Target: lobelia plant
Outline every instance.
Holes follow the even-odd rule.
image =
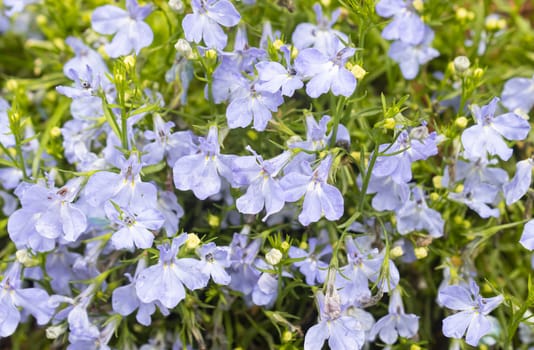
[[[534,104],[534,65],[527,47],[534,33],[534,17],[527,1],[319,0],[229,0],[5,1],[0,6],[0,333],[0,349],[306,349],[529,349],[534,347],[534,285],[532,281],[534,238],[532,175],[534,142],[529,115]]]

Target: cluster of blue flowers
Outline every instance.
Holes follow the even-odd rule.
[[[156,87],[130,83],[141,68],[135,60],[148,52],[157,35],[146,19],[163,8],[126,0],[124,8],[109,4],[94,9],[90,17],[93,32],[101,35],[99,51],[73,35],[64,40],[75,55],[63,64],[63,74],[71,83],[55,86],[56,92],[70,100],[70,118],[61,125],[63,162],[45,152],[31,123],[23,123],[14,102],[0,98],[1,196],[9,237],[17,252],[8,257],[0,282],[0,337],[10,337],[31,314],[51,339],[68,338],[68,349],[108,349],[114,347],[114,335],[126,321],[146,326],[171,315],[193,295],[209,295],[212,287],[230,303],[237,295],[246,305],[278,310],[287,285],[296,281],[315,302],[318,318],[304,322],[303,345],[305,350],[322,349],[326,341],[333,350],[361,349],[374,342],[390,349],[404,337],[417,343],[421,316],[405,311],[403,299],[408,296],[399,267],[425,257],[432,240],[448,240],[447,222],[443,215],[443,202],[456,206],[465,214],[469,209],[483,219],[502,217],[505,208],[524,198],[532,184],[533,157],[519,161],[512,179],[502,165],[513,157],[513,141],[526,141],[530,131],[527,113],[534,107],[534,78],[512,78],[505,83],[501,96],[480,107],[484,101],[467,101],[474,124],[465,124],[454,145],[454,155],[441,163],[433,185],[447,195],[438,199],[428,193],[432,188],[412,171],[439,157],[448,136],[432,122],[421,119],[403,126],[395,122],[401,111],[389,118],[392,139],[378,142],[372,152],[351,152],[357,132],[341,123],[344,105],[354,97],[365,72],[355,43],[338,26],[342,9],[326,13],[320,3],[314,4],[315,23],[298,23],[291,34],[276,32],[267,21],[255,48],[238,11],[230,0],[191,0],[190,11],[181,18],[181,32],[173,38],[177,53],[171,68],[166,67],[165,81],[180,87],[179,104],[186,105],[194,88],[204,88],[202,95],[214,112],[206,124],[193,127],[180,118],[171,118],[173,107]],[[444,278],[436,292],[438,305],[454,312],[443,311],[441,334],[476,346],[498,335],[500,325],[490,313],[506,299],[494,289],[491,297],[483,297],[476,281],[481,279],[470,265],[459,266],[442,253]],[[423,1],[379,0],[375,9],[379,16],[391,19],[382,32],[382,38],[392,41],[388,54],[408,81],[416,78],[422,66],[440,55],[431,45],[435,34],[422,18]],[[284,118],[285,106],[302,106],[306,135],[289,130],[284,144],[276,145],[277,153],[261,151],[249,141],[259,138],[267,144],[267,133]],[[224,208],[215,226],[221,227],[215,236],[183,232],[191,215],[198,215],[198,208],[215,204]],[[534,251],[534,220],[526,221],[519,244]],[[36,1],[4,1],[5,15],[11,17]],[[354,188],[349,190],[339,180],[344,161],[362,164],[348,170]],[[192,340],[174,333],[168,347],[179,348]],[[281,227],[292,238],[280,242],[266,238]],[[335,102],[329,111],[322,111],[316,102],[325,97]],[[253,137],[236,140],[231,133],[242,127]],[[167,6],[179,12],[185,9],[181,1],[171,0]],[[102,292],[110,295],[108,305],[98,305]],[[156,349],[155,336],[141,349]],[[199,348],[205,348],[202,335],[193,337]],[[387,294],[387,309],[377,307]],[[231,229],[232,239],[220,237]],[[228,34],[236,40],[230,50]],[[243,1],[246,10],[255,1]]]

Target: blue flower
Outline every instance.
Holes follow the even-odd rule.
[[[161,228],[165,220],[162,214],[158,211],[149,207],[138,205],[125,208],[120,208],[108,201],[105,205],[105,211],[107,216],[114,225],[117,226],[117,231],[112,234],[111,241],[115,249],[126,249],[131,251],[135,248],[147,249],[151,247],[154,239],[154,234],[150,231],[156,231]]]
[[[19,263],[13,263],[3,275],[3,278],[0,282],[0,337],[8,337],[14,333],[21,319],[21,313],[20,308],[35,317],[39,325],[44,325],[50,320],[54,312],[54,308],[48,305],[49,296],[43,289],[37,288],[22,288],[22,282],[20,278],[21,266]]]
[[[127,11],[112,5],[107,5],[97,8],[93,13],[91,19],[92,26],[95,31],[102,34],[115,34],[111,43],[106,45],[105,48],[109,56],[114,58],[127,55],[134,51],[137,56],[141,49],[150,45],[153,40],[153,32],[149,25],[142,21],[152,12],[152,6],[139,6],[136,0],[126,0]]]
[[[246,193],[236,200],[236,206],[239,212],[247,214],[258,214],[265,206],[266,214],[262,220],[264,221],[271,215],[281,210],[285,204],[284,193],[279,181],[276,177],[290,158],[291,153],[287,151],[274,158],[264,161],[262,157],[255,152],[248,145],[247,149],[254,154],[254,156],[238,157],[234,160],[232,168],[234,184],[239,186],[248,185]]]
[[[220,176],[225,177],[230,183],[232,178],[231,164],[235,156],[220,154],[220,147],[218,139],[218,128],[212,125],[206,138],[200,137],[198,139],[199,146],[197,152],[193,154],[183,156],[176,161],[173,167],[173,177],[176,188],[183,191],[192,190],[197,198],[203,200],[210,196],[217,194],[221,188],[221,181]]]
[[[332,245],[326,244],[319,246],[320,243],[317,238],[310,238],[307,245],[307,251],[303,249],[292,246],[289,250],[288,254],[291,259],[303,259],[300,261],[296,261],[293,265],[299,269],[299,270],[305,277],[306,284],[313,286],[319,283],[323,283],[326,279],[328,264],[320,259],[323,257],[332,253]]]
[[[179,302],[185,298],[185,292],[184,285],[191,290],[202,288],[206,286],[207,281],[204,276],[198,269],[198,260],[187,258],[178,259],[177,256],[180,246],[184,244],[188,235],[184,233],[173,240],[171,245],[165,244],[158,246],[160,254],[159,262],[155,265],[149,267],[140,272],[139,276],[136,283],[136,291],[137,295],[142,302],[147,303],[158,301],[164,306],[170,309],[174,308]]]
[[[293,202],[297,201],[304,196],[303,208],[298,218],[301,224],[306,226],[314,222],[318,221],[324,216],[331,221],[337,220],[343,215],[344,207],[343,197],[340,191],[334,186],[326,183],[332,162],[332,156],[328,155],[313,172],[308,162],[303,162],[304,172],[292,172],[284,176],[281,181],[281,185],[285,192],[285,200],[289,202]]]
[[[377,334],[383,342],[387,344],[394,344],[397,340],[398,336],[409,338],[414,337],[417,333],[419,326],[418,321],[419,317],[413,314],[405,314],[401,296],[398,287],[391,294],[388,309],[388,314],[377,321],[373,326],[370,333],[370,337],[375,338]]]
[[[284,56],[286,67],[277,62],[267,61],[263,61],[256,64],[256,68],[258,72],[259,83],[257,85],[257,89],[273,93],[275,93],[281,90],[282,95],[290,97],[294,94],[295,90],[302,88],[304,85],[301,78],[291,64],[290,52],[287,46],[282,46],[280,49]]]
[[[532,251],[533,249],[534,251],[534,220],[529,220],[525,225],[519,242],[527,249]]]
[[[479,216],[483,218],[494,217],[499,217],[499,210],[496,208],[492,208],[487,204],[493,204],[497,195],[499,190],[493,186],[482,183],[481,184],[469,186],[464,186],[462,193],[454,193],[450,192],[448,196],[451,199],[465,204],[470,208],[479,214]]]
[[[112,306],[113,310],[121,315],[126,316],[138,309],[136,316],[136,320],[141,324],[148,327],[151,323],[151,316],[156,310],[157,305],[161,312],[165,316],[169,315],[169,310],[158,301],[147,303],[142,302],[138,297],[136,293],[136,283],[140,272],[146,268],[146,259],[140,259],[133,278],[128,274],[126,274],[131,283],[117,288],[112,292]]]
[[[398,183],[398,182],[394,180],[393,176],[387,176],[381,177],[372,175],[368,184],[367,190],[367,194],[371,194],[376,193],[372,200],[371,204],[373,208],[379,211],[392,210],[396,210],[403,206],[409,198],[410,192],[409,185],[405,182]],[[361,177],[358,177],[358,183],[361,188]]]
[[[292,36],[292,40],[296,48],[299,50],[306,48],[312,47],[324,53],[331,52],[332,49],[343,45],[343,43],[348,43],[348,37],[342,32],[332,29],[333,24],[337,21],[341,13],[340,9],[335,10],[332,14],[330,19],[323,16],[321,5],[317,3],[312,6],[316,14],[317,21],[317,25],[309,23],[302,23],[298,24]]]
[[[506,199],[506,204],[510,205],[516,202],[527,193],[532,181],[532,171],[534,168],[534,159],[530,158],[525,160],[518,162],[516,166],[516,172],[513,178],[510,182],[506,183],[503,188]]]
[[[312,115],[308,115],[306,118],[306,141],[300,141],[294,142],[289,145],[289,148],[300,148],[309,151],[316,151],[321,150],[328,146],[331,139],[332,133],[327,135],[327,125],[331,118],[330,116],[324,115],[320,120],[318,124]],[[336,143],[341,141],[350,144],[350,136],[348,131],[343,125],[339,124],[336,136]]]
[[[419,67],[424,64],[425,64],[434,58],[439,56],[439,52],[430,46],[431,43],[434,37],[434,32],[429,27],[425,26],[423,31],[424,35],[423,39],[419,44],[413,45],[400,40],[393,42],[389,49],[388,56],[400,65],[400,68],[404,78],[410,80],[415,78],[419,72]]]
[[[439,212],[428,207],[425,200],[423,191],[418,187],[413,188],[413,200],[406,201],[404,205],[396,211],[397,223],[398,232],[403,235],[416,230],[426,230],[431,236],[436,238],[443,236],[444,222]]]
[[[65,41],[73,50],[76,55],[64,64],[63,71],[66,76],[74,81],[76,76],[72,75],[72,71],[77,72],[85,71],[86,67],[90,67],[96,73],[101,75],[105,79],[104,73],[108,73],[108,68],[100,54],[86,45],[79,39],[75,37],[70,36],[65,39]]]
[[[222,285],[228,285],[231,281],[231,277],[225,269],[229,267],[231,263],[230,259],[230,249],[227,247],[218,247],[212,242],[200,246],[199,253],[201,258],[199,270],[204,275],[212,278],[215,283]]]
[[[526,113],[530,111],[534,105],[534,77],[532,78],[513,78],[507,81],[504,86],[501,97],[502,99],[502,103],[508,110],[513,111],[519,109]]]
[[[503,137],[509,140],[522,140],[526,138],[530,130],[530,125],[528,121],[513,113],[507,113],[495,116],[498,100],[498,98],[493,98],[489,104],[482,107],[476,105],[472,105],[472,112],[477,124],[468,128],[463,132],[461,137],[462,143],[465,149],[465,157],[469,159],[485,158],[487,153],[498,156],[504,160],[508,160],[512,154],[512,149],[504,142]]]
[[[268,123],[272,118],[272,112],[276,112],[278,108],[283,102],[283,98],[280,91],[273,93],[265,91],[261,91],[256,88],[256,82],[252,82],[248,87],[241,89],[239,96],[232,100],[228,106],[226,113],[229,128],[247,127],[253,120],[253,128],[259,131],[264,131]]]
[[[481,337],[491,332],[492,327],[488,314],[498,306],[504,299],[502,295],[490,298],[482,298],[479,293],[479,289],[475,282],[471,280],[469,285],[451,285],[440,289],[438,296],[438,302],[449,309],[461,311],[448,317],[443,320],[443,333],[446,337],[457,338],[461,338],[466,334],[466,343],[472,346],[477,346]]]
[[[362,323],[356,318],[344,313],[345,309],[341,303],[336,290],[328,292],[326,296],[320,292],[316,294],[319,311],[319,320],[317,324],[308,329],[305,336],[304,343],[304,350],[321,350],[326,339],[328,344],[331,349],[340,350],[360,350],[365,342],[365,334]]]
[[[182,26],[187,40],[199,43],[203,40],[207,47],[211,48],[222,49],[227,45],[227,37],[220,25],[227,27],[231,27],[237,25],[240,20],[240,15],[230,1],[224,0],[192,0],[191,2],[193,13],[185,16],[182,22]]]
[[[388,40],[399,40],[410,45],[416,45],[421,44],[424,39],[426,27],[413,5],[411,0],[380,0],[376,5],[376,11],[379,16],[387,18],[393,17],[393,20],[386,26],[382,32],[382,37]]]
[[[357,82],[355,77],[345,66],[346,61],[355,54],[355,49],[346,47],[337,47],[326,53],[324,53],[314,48],[308,48],[300,51],[295,61],[295,69],[300,75],[309,80],[306,85],[306,92],[311,98],[316,98],[330,90],[336,96],[342,95],[347,97],[351,96],[356,88]]]
[[[231,265],[228,271],[231,276],[230,288],[240,292],[247,296],[251,294],[259,278],[260,271],[253,266],[261,245],[261,240],[257,239],[249,243],[247,234],[242,234],[234,233],[232,241],[230,245],[230,257]]]

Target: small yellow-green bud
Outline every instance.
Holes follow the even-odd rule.
[[[427,257],[428,255],[428,248],[426,247],[418,247],[414,249],[414,253],[417,259],[423,259]]]
[[[438,201],[440,197],[440,196],[437,192],[434,192],[430,193],[429,197],[431,201]]]
[[[18,262],[24,266],[27,267],[33,267],[38,265],[39,264],[39,260],[33,256],[31,255],[29,251],[25,249],[22,249],[17,251],[15,255]]]
[[[463,224],[464,219],[463,218],[462,216],[458,215],[456,215],[453,219],[454,223],[459,225]]]
[[[290,249],[290,245],[289,242],[285,241],[281,243],[281,247],[279,247],[283,250],[282,251],[286,252]]]
[[[53,41],[54,46],[58,48],[61,51],[65,51],[66,49],[65,44],[63,39],[59,38],[54,38]]]
[[[331,0],[321,0],[322,5],[326,7],[329,7],[331,3]]]
[[[308,246],[307,242],[303,241],[299,244],[299,248],[305,250],[309,247]]]
[[[214,49],[210,49],[205,52],[205,56],[207,59],[214,60],[217,58],[217,53]]]
[[[464,191],[464,185],[462,184],[458,184],[455,189],[454,191],[457,193],[460,193]]]
[[[133,69],[131,68],[135,67],[136,60],[134,56],[133,55],[129,55],[125,57],[123,61],[126,67],[128,67],[129,69]]]
[[[394,259],[403,255],[404,253],[404,251],[402,247],[400,246],[395,246],[390,250],[390,254],[389,254],[392,259]]]
[[[61,129],[59,127],[55,126],[50,130],[50,135],[55,138],[55,137],[59,137],[61,134]]]
[[[363,79],[367,72],[364,68],[357,64],[353,66],[352,67],[350,70],[354,77],[358,80],[359,80]]]
[[[468,119],[464,116],[459,116],[455,121],[455,125],[460,128],[462,128],[462,129],[466,127],[468,123]]]
[[[394,129],[396,125],[396,122],[394,118],[386,118],[384,122],[384,128],[389,129]]]
[[[433,177],[432,181],[434,188],[439,189],[441,189],[443,187],[442,184],[443,177],[438,175]]]
[[[293,335],[291,331],[285,330],[282,335],[282,341],[283,343],[287,343],[293,340]]]
[[[189,249],[194,249],[200,245],[201,241],[198,236],[194,233],[189,233],[188,235],[187,233],[186,247]]]
[[[421,12],[423,10],[424,4],[422,0],[414,0],[412,3],[413,8],[414,8],[419,12]]]
[[[277,50],[281,50],[280,49],[284,44],[283,40],[277,39],[272,43],[273,47]]]
[[[269,264],[274,266],[278,264],[282,258],[284,256],[283,255],[278,249],[274,248],[273,248],[266,254],[265,258],[266,260]]]
[[[292,46],[291,49],[291,58],[294,59],[296,58],[299,52],[299,51],[296,47]]]
[[[422,350],[422,349],[419,345],[415,344],[413,344],[410,346],[410,350]]]
[[[455,15],[457,20],[461,22],[470,21],[474,19],[475,15],[475,13],[466,9],[462,7],[461,7],[457,9]]]
[[[47,17],[41,14],[39,15],[37,15],[35,19],[37,24],[40,26],[43,26],[47,24]]]
[[[17,90],[18,86],[17,80],[11,79],[7,80],[7,81],[5,86],[7,90],[13,92]]]
[[[208,215],[208,223],[210,227],[219,227],[220,224],[220,220],[218,216],[217,215],[209,214]]]

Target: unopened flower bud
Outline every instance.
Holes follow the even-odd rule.
[[[29,251],[25,249],[21,249],[16,252],[16,257],[17,261],[26,267],[34,267],[38,265],[39,265],[39,259],[37,259],[34,255],[33,257]]]
[[[404,251],[402,247],[400,246],[396,246],[390,250],[390,254],[389,254],[392,259],[394,259],[403,255],[404,253]]]
[[[484,70],[481,68],[478,68],[474,69],[473,73],[473,77],[479,79],[484,75]]]
[[[67,327],[65,324],[61,324],[59,325],[51,326],[46,329],[46,337],[49,339],[56,339],[63,334],[64,334],[67,329]]]
[[[470,60],[465,56],[458,56],[453,60],[455,70],[459,73],[463,73],[469,69],[470,65]]]
[[[439,200],[440,196],[437,192],[433,192],[429,194],[429,197],[431,201],[435,201]]]
[[[210,49],[205,52],[205,57],[208,59],[215,60],[217,57],[217,53],[214,49]]]
[[[428,248],[426,247],[418,247],[414,249],[414,253],[417,259],[423,259],[427,257],[428,255]]]
[[[189,59],[193,56],[193,52],[191,46],[188,41],[182,38],[180,38],[176,43],[174,47],[176,48],[177,53],[186,58]]]
[[[135,66],[136,60],[134,56],[133,55],[129,55],[125,57],[123,61],[126,67],[129,67],[127,68],[131,69]]]
[[[12,79],[8,79],[10,80],[7,80],[6,85],[5,85],[7,90],[10,91],[14,91],[18,88],[18,84],[16,80]]]
[[[384,128],[389,129],[394,129],[396,125],[396,122],[394,118],[387,118],[384,122]]]
[[[464,128],[467,126],[468,122],[467,118],[464,116],[459,116],[455,121],[455,125],[458,127],[463,129]]]
[[[210,227],[218,227],[220,224],[220,219],[217,215],[209,214],[208,215],[208,223]]]
[[[189,249],[194,249],[200,245],[201,241],[198,236],[194,233],[191,233],[187,235],[186,246]]]
[[[277,39],[272,43],[272,45],[276,50],[280,50],[280,49],[284,44],[283,40]]]
[[[293,335],[291,331],[285,330],[282,335],[282,342],[286,343],[290,342],[293,338]]]
[[[354,77],[358,80],[362,80],[367,73],[368,72],[359,65],[355,64],[350,70]]]
[[[281,252],[278,249],[274,248],[273,248],[266,254],[265,258],[268,263],[273,266],[278,264],[282,258],[283,256]]]
[[[281,243],[281,247],[282,251],[287,252],[290,248],[290,244],[286,241],[285,241]]]
[[[443,187],[442,185],[443,177],[438,175],[432,178],[432,181],[434,188],[439,189]]]
[[[184,10],[184,4],[182,0],[169,0],[168,4],[171,9],[172,10],[178,13],[182,13]]]
[[[414,0],[412,3],[413,8],[420,12],[423,10],[424,4],[422,0]]]
[[[50,135],[55,138],[55,137],[59,137],[61,134],[61,129],[59,127],[55,126],[53,127],[52,127],[50,131]]]

